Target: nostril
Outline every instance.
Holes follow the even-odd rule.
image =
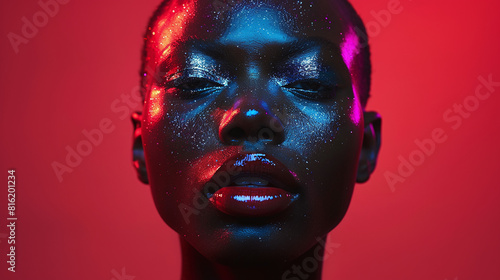
[[[245,132],[242,128],[238,127],[236,127],[229,130],[228,135],[229,136],[231,140],[240,140],[244,138],[245,136]]]
[[[224,112],[218,124],[218,136],[221,143],[225,145],[245,145],[252,143],[271,145],[278,145],[284,142],[285,136],[284,126],[278,116],[270,110],[268,105],[264,101],[245,96],[245,97],[238,100],[233,104],[232,108]]]
[[[267,128],[262,128],[258,133],[258,139],[260,140],[269,141],[273,140],[274,136],[274,132],[271,129]]]

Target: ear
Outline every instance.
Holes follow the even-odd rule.
[[[358,165],[357,179],[355,180],[359,183],[363,183],[367,181],[370,177],[375,168],[381,144],[381,117],[378,113],[374,112],[364,112],[364,132],[363,139],[362,148]]]
[[[145,184],[149,184],[146,166],[145,162],[144,151],[142,143],[142,128],[141,124],[142,120],[142,114],[139,112],[132,112],[131,119],[134,127],[133,140],[133,148],[132,146],[133,154],[133,164],[138,176],[139,180]]]

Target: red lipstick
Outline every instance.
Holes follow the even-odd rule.
[[[227,184],[218,188],[214,193],[206,193],[210,199],[211,203],[220,211],[229,215],[235,216],[258,217],[271,216],[279,213],[285,210],[295,201],[298,196],[297,192],[298,184],[295,177],[295,173],[292,172],[276,159],[268,155],[260,153],[249,153],[247,154],[239,154],[229,159],[218,169],[213,178],[228,176]]]

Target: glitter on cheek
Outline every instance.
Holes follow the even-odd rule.
[[[340,118],[337,112],[337,106],[325,108],[320,108],[319,105],[312,104],[296,106],[294,110],[289,112],[294,118],[288,118],[289,120],[287,124],[287,137],[288,141],[283,142],[284,146],[297,151],[300,155],[302,157],[307,159],[316,152],[318,148],[333,141],[337,133],[337,129]]]
[[[183,104],[178,102],[171,102],[167,110],[169,117],[167,120],[165,134],[170,138],[169,141],[183,147],[183,151],[193,150],[205,150],[209,147],[218,144],[218,135],[213,127],[213,118],[210,113],[214,110],[213,99],[209,99],[204,102],[198,100],[191,103],[187,103]]]
[[[310,122],[315,124],[315,127],[319,128],[323,126],[328,125],[331,121],[331,114],[328,113],[323,110],[316,109],[312,108],[309,106],[302,106],[298,108],[302,111],[303,115],[309,116],[310,120]]]
[[[187,121],[191,121],[202,114],[203,110],[207,109],[206,108],[209,104],[209,102],[204,102],[201,104],[195,105],[194,107],[189,110],[186,114],[185,120]],[[195,102],[195,104],[197,103],[199,102]]]

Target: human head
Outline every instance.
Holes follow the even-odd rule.
[[[167,224],[180,234],[181,238],[207,258],[222,263],[231,263],[237,258],[245,262],[280,262],[298,257],[338,224],[347,210],[355,182],[365,182],[374,168],[380,142],[380,119],[378,115],[364,110],[369,91],[370,69],[368,48],[361,48],[356,30],[365,30],[352,7],[345,1],[239,1],[218,11],[211,1],[178,0],[163,2],[150,22],[143,55],[143,83],[145,100],[143,113],[132,116],[135,124],[134,160],[141,180],[150,184],[157,209]],[[204,188],[210,183],[235,190],[231,185],[276,185],[267,167],[282,177],[293,176],[276,180],[293,183],[283,187],[293,198],[285,209],[255,217],[234,209],[224,212],[207,201],[214,197],[214,190]],[[236,168],[246,164],[246,170],[260,170],[242,178],[240,174],[218,177],[222,172],[230,173],[227,163]],[[269,180],[254,179],[256,172]],[[250,179],[252,183],[240,183]]]

